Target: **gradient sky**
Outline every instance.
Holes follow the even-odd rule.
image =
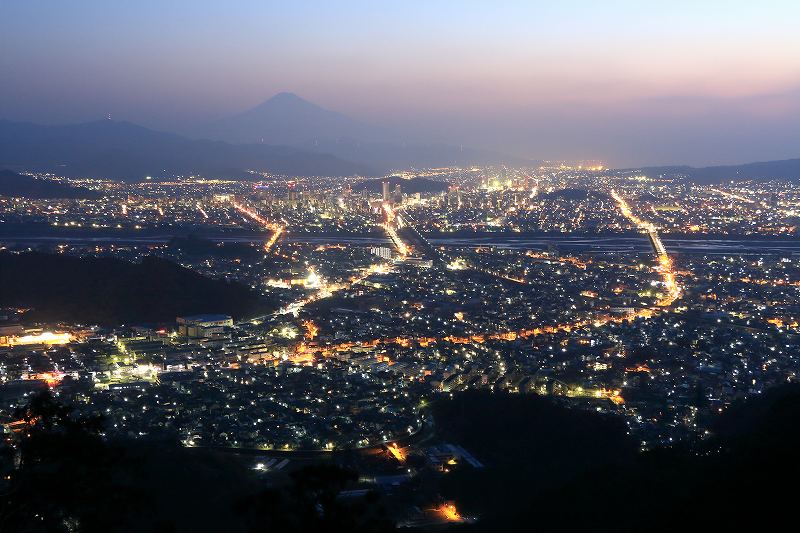
[[[800,157],[800,1],[780,1],[518,1],[302,1],[0,0],[0,118],[48,123],[93,120],[107,115],[162,129],[180,130],[252,107],[278,91],[292,91],[318,104],[368,122],[394,125],[419,137],[492,148],[536,158],[601,159],[617,166],[668,163],[709,164]]]

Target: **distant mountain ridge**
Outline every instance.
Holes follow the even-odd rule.
[[[248,177],[247,170],[266,171],[278,174],[306,176],[320,175],[333,176],[361,175],[370,176],[378,173],[364,165],[348,162],[328,154],[306,151],[296,147],[248,144],[236,145],[218,141],[194,140],[174,134],[155,131],[131,123],[106,120],[79,124],[48,126],[0,120],[0,166],[11,168],[53,172],[65,176],[93,177],[137,181],[151,175],[155,179],[181,174],[186,175],[194,174],[237,178]]]
[[[706,167],[672,166],[643,167],[639,170],[649,175],[683,175],[699,183],[715,183],[730,180],[757,180],[786,179],[800,181],[800,158],[783,160],[756,162],[737,165],[710,166]]]
[[[345,160],[354,161],[382,171],[411,168],[426,168],[442,166],[463,166],[475,164],[509,164],[521,166],[530,165],[532,161],[485,150],[481,150],[438,142],[416,141],[410,142],[404,136],[390,128],[360,122],[340,113],[323,108],[292,93],[284,92],[276,95],[253,108],[202,127],[196,132],[200,136],[231,142],[263,143],[296,146],[304,150],[330,154]]]

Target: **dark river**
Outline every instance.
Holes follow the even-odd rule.
[[[646,236],[582,236],[558,235],[534,236],[502,235],[489,235],[447,237],[438,236],[430,238],[431,244],[438,245],[471,247],[478,246],[494,246],[500,248],[542,250],[553,248],[560,250],[585,253],[640,252],[651,252],[651,246]],[[678,239],[665,237],[663,242],[669,253],[717,254],[800,254],[800,239],[772,238],[749,239],[745,238]],[[79,245],[141,245],[165,243],[171,239],[171,234],[62,235],[20,235],[6,234],[0,236],[0,244],[8,247],[17,246],[53,246],[57,244]],[[368,246],[372,245],[391,246],[389,239],[379,235],[323,234],[289,234],[284,237],[288,242],[306,242],[314,244],[351,244],[357,246]],[[220,242],[259,242],[268,240],[269,235],[222,235],[208,234],[201,237]]]

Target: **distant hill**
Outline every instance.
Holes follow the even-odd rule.
[[[800,159],[783,160],[751,163],[739,165],[714,166],[704,167],[676,166],[645,167],[640,170],[649,176],[666,175],[670,176],[683,175],[698,183],[714,183],[732,180],[757,180],[786,179],[800,181]]]
[[[25,315],[26,319],[38,321],[63,321],[107,325],[173,322],[178,315],[205,313],[226,313],[238,318],[253,316],[272,310],[273,306],[251,290],[239,284],[207,278],[195,272],[163,259],[145,257],[139,265],[111,258],[78,257],[31,252],[19,254],[0,253],[0,306],[17,306],[34,308]]]
[[[405,179],[398,176],[392,176],[382,179],[366,180],[358,183],[352,188],[355,190],[361,190],[366,189],[372,193],[382,193],[383,181],[388,181],[392,191],[400,183],[402,192],[407,194],[424,193],[436,193],[448,190],[449,184],[445,182],[432,180],[420,177]]]
[[[81,187],[74,187],[50,181],[16,173],[8,170],[0,170],[0,196],[17,197],[35,199],[90,199],[97,198],[101,195],[95,191]]]
[[[235,145],[217,141],[193,140],[169,133],[158,132],[126,122],[106,120],[80,124],[49,126],[4,121],[0,121],[0,166],[53,172],[59,175],[93,177],[136,181],[149,176],[156,178],[195,174],[225,177],[248,177],[247,170],[268,171],[280,174],[341,176],[350,175],[376,175],[374,171],[366,166],[348,162],[330,155],[284,146],[275,146],[259,144]]]
[[[323,108],[291,93],[280,93],[251,109],[205,126],[196,132],[201,136],[229,142],[261,143],[296,146],[304,150],[330,154],[345,160],[358,162],[364,165],[384,171],[414,167],[421,168],[444,166],[462,166],[474,164],[499,164],[528,165],[534,162],[489,151],[447,144],[417,141],[409,142],[408,136],[388,128],[360,122],[340,113]]]

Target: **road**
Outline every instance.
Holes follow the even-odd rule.
[[[284,225],[268,221],[256,212],[255,210],[248,208],[242,204],[235,201],[236,200],[231,200],[232,206],[238,211],[261,225],[265,228],[273,232],[271,237],[264,245],[264,250],[268,252],[274,245],[285,231],[285,227]]]
[[[681,296],[682,289],[677,283],[672,262],[654,224],[639,218],[632,212],[626,200],[620,195],[612,189],[611,194],[612,198],[617,202],[622,215],[633,223],[640,229],[647,233],[654,250],[658,263],[656,270],[660,275],[667,293],[656,304],[661,307],[668,307]]]

